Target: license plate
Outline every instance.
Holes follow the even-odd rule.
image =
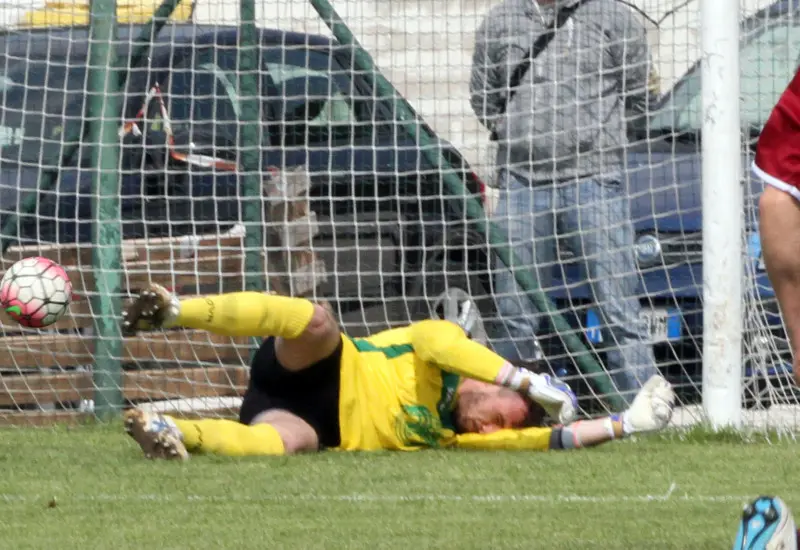
[[[645,325],[649,338],[649,343],[660,343],[680,339],[682,335],[681,321],[680,314],[677,310],[668,308],[643,308],[640,313],[640,318]],[[586,313],[586,338],[593,344],[603,343],[603,335],[601,329],[600,318],[595,310],[591,309]]]
[[[755,267],[758,272],[762,272],[766,270],[765,264],[763,258],[763,254],[759,232],[749,234],[747,247],[749,256],[755,263]]]

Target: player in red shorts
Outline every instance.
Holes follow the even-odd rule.
[[[770,280],[776,294],[787,330],[793,353],[793,367],[796,383],[800,384],[800,72],[799,70],[774,108],[759,138],[753,170],[756,175],[767,184],[759,201],[760,219],[760,235],[764,262]]]

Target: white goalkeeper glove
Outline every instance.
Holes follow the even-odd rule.
[[[146,288],[123,310],[122,334],[126,336],[134,335],[139,331],[145,331],[169,328],[174,325],[180,312],[180,303],[179,298],[160,285],[152,283]]]
[[[513,367],[511,377],[505,385],[520,392],[531,400],[540,405],[552,419],[557,419],[560,424],[567,425],[575,420],[578,410],[577,397],[568,384],[547,374],[538,374],[522,368]]]
[[[634,399],[630,407],[622,415],[623,430],[626,435],[641,432],[650,432],[664,429],[670,422],[677,398],[671,384],[662,375],[653,375],[645,384]]]

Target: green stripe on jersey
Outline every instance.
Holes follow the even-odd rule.
[[[453,413],[456,401],[456,393],[460,380],[459,375],[450,372],[442,371],[442,387],[440,399],[437,405],[437,411],[441,420],[443,427],[455,431],[455,425],[453,417]]]
[[[412,344],[400,344],[383,347],[376,346],[366,340],[358,338],[352,338],[351,340],[359,352],[375,352],[382,353],[390,360],[409,353],[413,353],[414,350]]]

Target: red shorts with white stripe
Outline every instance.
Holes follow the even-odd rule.
[[[800,201],[800,70],[799,70],[776,104],[759,137],[755,159],[752,167],[754,174],[767,184],[789,193]]]

